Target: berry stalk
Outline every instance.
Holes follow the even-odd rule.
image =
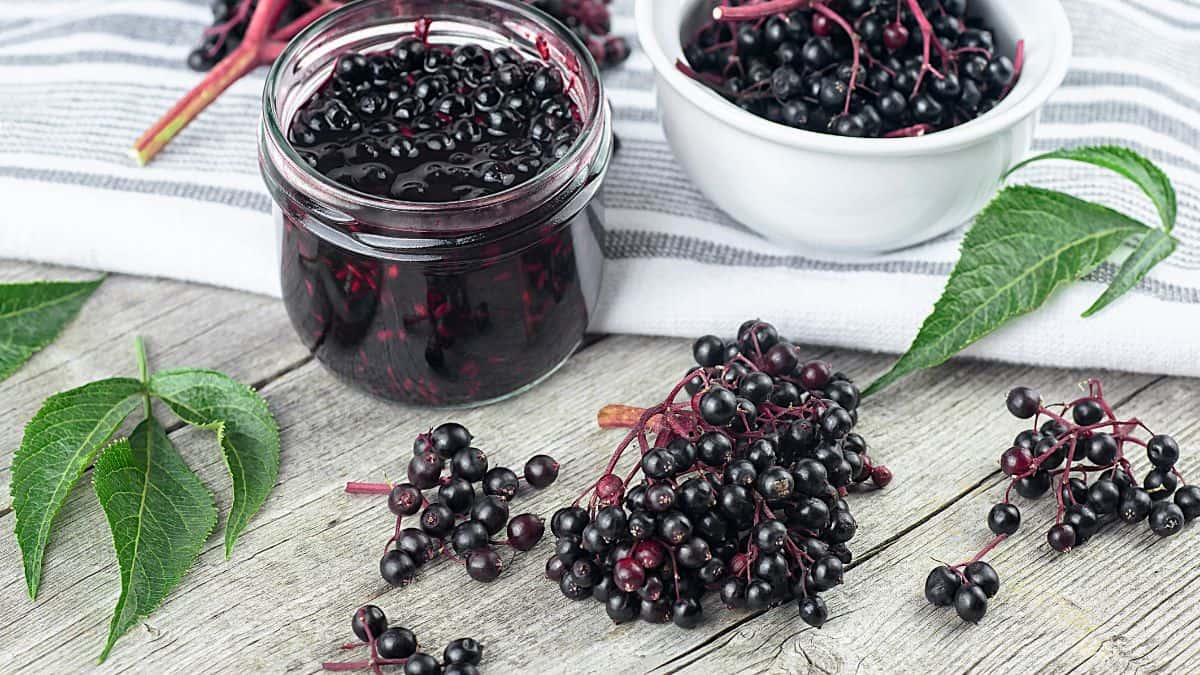
[[[1019,79],[1022,72],[1025,58],[1025,41],[1022,39],[1017,42],[1013,65],[1013,75],[1002,91],[1001,97],[1006,96],[1016,84]]]
[[[287,0],[260,0],[251,17],[241,44],[223,59],[191,90],[135,142],[130,151],[131,156],[141,165],[146,165],[192,121],[231,85],[259,66],[270,64],[280,54],[288,39],[314,20],[337,7],[336,3],[324,2],[300,17],[308,22],[301,25],[299,19],[283,27],[281,31],[274,33],[270,32],[287,6]],[[239,7],[240,12],[250,5],[250,0],[244,0],[244,4]]]
[[[923,59],[917,79],[912,93],[914,97],[919,93],[926,72],[932,72],[941,79],[945,77],[933,67],[931,61],[931,43],[936,42],[933,38],[933,27],[920,5],[919,0],[907,0],[908,5],[916,20],[922,37],[923,44],[922,48]],[[942,51],[943,64],[947,59],[944,49],[938,41],[938,49]]]
[[[712,16],[715,21],[743,21],[757,19],[798,9],[803,9],[818,3],[813,0],[768,0],[759,3],[734,7],[724,5],[715,7],[712,11]]]
[[[601,429],[632,429],[638,424],[645,412],[645,409],[623,404],[609,404],[600,409],[597,415],[597,423]],[[652,427],[656,422],[661,420],[661,416],[652,416],[648,422]]]
[[[934,131],[934,127],[926,123],[920,123],[915,125],[895,130],[884,135],[885,138],[918,137]]]
[[[860,50],[860,39],[857,33],[849,23],[840,15],[823,4],[816,4],[812,7],[817,14],[825,16],[841,27],[849,37],[851,41],[852,61],[852,67],[846,94],[843,115],[850,113],[852,99],[857,83],[861,61]]]
[[[389,494],[394,486],[384,483],[348,482],[345,487],[345,491],[350,494],[377,494],[384,495]]]

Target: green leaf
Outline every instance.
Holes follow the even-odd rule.
[[[1009,174],[1033,162],[1051,159],[1068,160],[1087,163],[1114,171],[1136,183],[1151,200],[1158,211],[1167,233],[1173,229],[1177,215],[1176,193],[1168,176],[1150,160],[1129,149],[1116,146],[1098,146],[1058,150],[1025,160],[1012,169]]]
[[[1161,229],[1153,229],[1148,232],[1135,249],[1123,263],[1110,285],[1091,307],[1083,313],[1082,317],[1090,317],[1105,307],[1137,284],[1151,269],[1174,253],[1179,242],[1172,235]]]
[[[869,386],[864,394],[874,393],[910,372],[938,365],[1015,317],[1036,310],[1059,287],[1081,279],[1111,255],[1129,236],[1147,233],[1148,227],[1114,210],[1053,191],[1026,186],[1005,188],[980,214],[963,240],[961,256],[931,314],[927,317],[912,345],[889,371]]]
[[[52,522],[73,486],[95,455],[110,439],[123,422],[142,400],[143,384],[135,379],[117,378],[95,382],[49,397],[25,429],[21,444],[13,459],[13,480],[11,488],[16,519],[15,532],[23,555],[26,581],[30,598],[36,598],[45,548],[49,539]]]
[[[103,282],[103,278],[84,282],[39,282],[0,284],[0,380],[6,379],[39,350],[49,344],[76,315],[97,287]]]
[[[233,483],[233,503],[227,520],[225,536],[227,558],[238,536],[269,494],[278,473],[280,445],[278,428],[263,399],[248,387],[215,370],[181,369],[155,373],[150,379],[150,392],[161,399],[182,419],[192,425],[216,431]]]
[[[155,610],[191,566],[217,523],[217,510],[212,496],[190,469],[171,443],[164,429],[153,417],[138,425],[128,440],[121,440],[105,450],[96,462],[93,480],[97,497],[109,523],[121,575],[121,591],[110,625],[108,640],[98,660],[104,661],[118,638]]]

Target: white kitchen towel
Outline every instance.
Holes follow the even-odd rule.
[[[263,293],[278,293],[270,203],[257,172],[255,144],[263,70],[234,85],[146,169],[134,166],[125,152],[135,138],[199,79],[183,62],[210,19],[206,0],[0,0],[0,256],[205,282]],[[869,258],[830,259],[783,252],[720,213],[694,189],[673,159],[657,121],[650,64],[636,49],[626,65],[606,75],[622,145],[607,182],[606,276],[594,331],[683,336],[729,332],[744,318],[761,315],[800,343],[897,352],[905,349],[937,297],[956,258],[961,231],[904,251]],[[1200,3],[1195,0],[1064,0],[1076,35],[1073,69],[1042,115],[1035,149],[1118,142],[1149,156],[1171,175],[1179,194],[1179,251],[1127,296],[1093,319],[1078,318],[1114,271],[1106,265],[1090,279],[1057,295],[1046,307],[975,345],[968,353],[1008,361],[1200,376],[1200,152]],[[1106,203],[1152,224],[1157,216],[1141,194],[1117,177],[1081,165],[1047,164],[1023,170],[1017,179]],[[614,31],[633,38],[632,0],[614,0]]]

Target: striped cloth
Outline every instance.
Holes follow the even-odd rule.
[[[275,233],[256,163],[255,139],[263,70],[234,85],[147,168],[136,168],[125,154],[132,141],[198,79],[183,60],[210,19],[206,0],[0,0],[0,256],[48,261],[132,273],[174,277],[268,293],[276,292]],[[606,279],[592,328],[596,331],[685,336],[727,332],[750,315],[772,320],[797,342],[897,352],[906,348],[940,291],[957,255],[961,231],[898,253],[859,259],[828,259],[781,251],[722,214],[698,193],[675,163],[657,122],[650,62],[636,50],[626,65],[606,76],[622,146],[607,181]],[[1043,113],[1035,149],[1118,142],[1147,155],[1168,171],[1180,195],[1179,251],[1125,298],[1092,320],[1078,318],[1115,270],[1110,265],[1057,296],[1040,312],[1022,319],[971,348],[971,355],[1017,362],[1200,375],[1200,58],[1200,0],[1063,0],[1076,33],[1073,70]],[[1141,194],[1114,176],[1086,167],[1055,163],[1026,168],[1017,179],[1104,202],[1152,224],[1157,215]],[[632,0],[614,0],[614,32],[633,37]]]

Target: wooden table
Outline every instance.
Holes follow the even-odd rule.
[[[571,603],[541,575],[553,538],[517,558],[501,579],[489,586],[470,581],[460,567],[444,560],[424,569],[412,586],[392,590],[378,578],[377,559],[392,523],[383,499],[345,495],[346,480],[380,480],[403,475],[414,434],[451,417],[469,426],[493,461],[519,467],[527,456],[546,451],[563,461],[561,478],[551,489],[517,499],[515,510],[550,514],[593,481],[621,434],[596,428],[595,411],[604,403],[652,404],[690,364],[686,341],[614,336],[595,340],[557,375],[527,395],[483,409],[450,413],[390,405],[350,390],[332,377],[299,345],[279,301],[236,292],[166,281],[113,276],[61,337],[0,387],[0,672],[73,672],[94,667],[119,590],[119,577],[105,522],[86,475],[58,517],[37,602],[27,600],[9,504],[10,460],[24,427],[47,395],[96,378],[134,374],[133,336],[145,336],[154,367],[214,367],[255,386],[267,399],[282,429],[283,459],[277,487],[226,561],[217,531],[194,567],[160,609],[120,640],[102,670],[164,673],[318,671],[320,661],[345,657],[336,647],[350,637],[348,622],[355,606],[372,601],[415,632],[436,653],[450,639],[471,634],[486,643],[485,672],[1032,672],[1123,671],[1197,672],[1200,647],[1200,570],[1194,562],[1200,533],[1194,525],[1172,539],[1160,540],[1143,525],[1114,527],[1068,556],[1052,553],[1043,538],[1053,513],[1049,500],[1023,508],[1025,529],[988,558],[1002,577],[1002,588],[981,626],[970,626],[923,601],[921,584],[935,560],[964,560],[989,538],[984,516],[1005,489],[995,460],[1023,425],[1004,411],[1003,394],[1014,384],[1030,384],[1053,396],[1071,396],[1077,382],[1094,373],[959,362],[909,379],[864,404],[861,426],[875,457],[892,467],[897,480],[885,491],[851,497],[860,526],[845,586],[826,594],[833,618],[819,632],[800,623],[793,604],[759,614],[718,610],[714,597],[706,606],[706,621],[694,631],[637,623],[613,627],[597,602]],[[1101,372],[1111,401],[1194,450],[1200,440],[1200,391],[1195,380]],[[211,435],[174,424],[171,437],[226,510],[230,483]],[[865,383],[889,364],[886,356],[812,349]],[[85,272],[0,262],[0,281],[87,277]],[[1196,471],[1196,452],[1186,453],[1180,469]]]

